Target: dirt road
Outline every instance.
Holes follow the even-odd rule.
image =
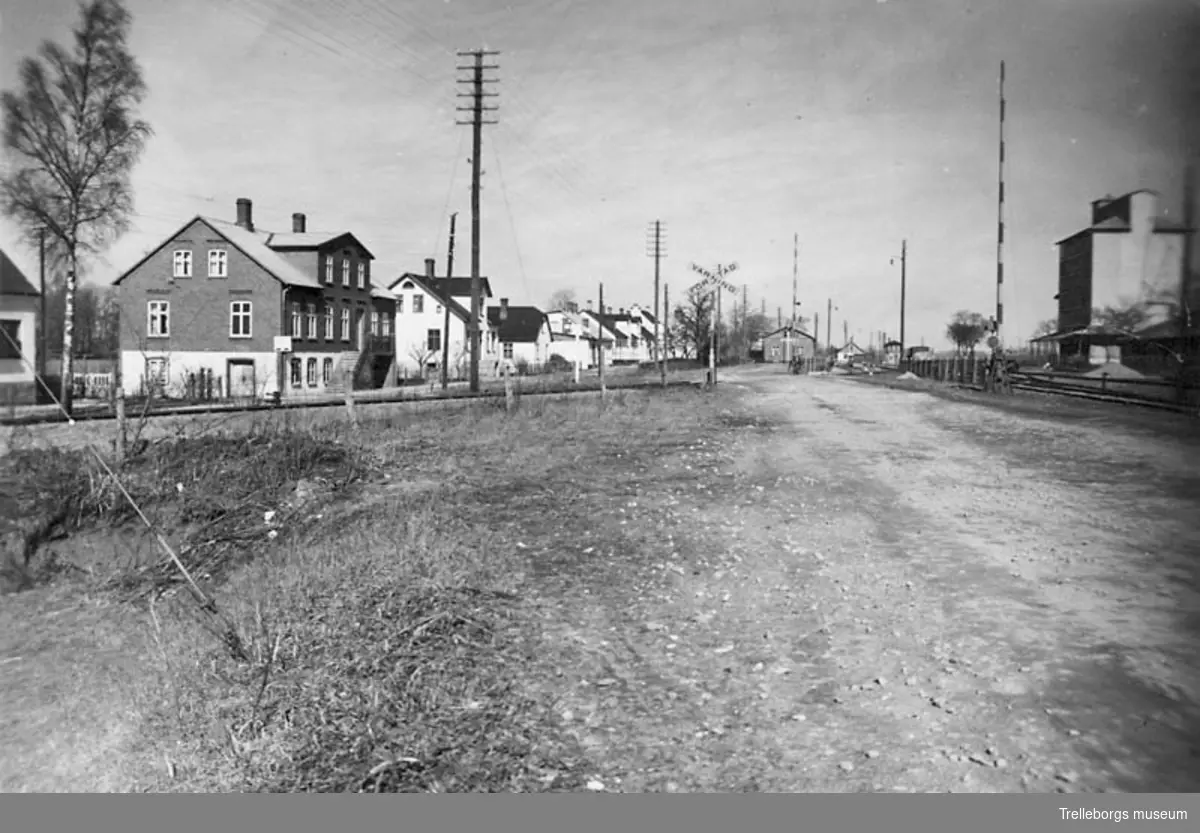
[[[617,791],[1200,791],[1200,584],[1200,441],[1114,431],[1102,424],[1052,422],[843,380],[788,376],[768,368],[727,373],[722,384],[743,387],[747,397],[714,433],[667,457],[634,462],[624,505],[597,503],[586,525],[527,533],[527,545],[542,562],[547,644],[566,646],[547,658],[564,719],[595,765],[593,788]]]

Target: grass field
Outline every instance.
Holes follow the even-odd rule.
[[[0,599],[0,676],[6,707],[0,740],[6,751],[0,777],[4,791],[206,790],[527,791],[580,789],[588,777],[578,744],[562,731],[551,692],[558,646],[544,644],[528,583],[536,569],[526,542],[587,522],[591,512],[624,504],[631,467],[710,431],[721,400],[685,390],[552,400],[524,400],[512,415],[491,402],[425,415],[386,409],[366,410],[356,436],[331,413],[291,416],[284,422],[219,420],[204,431],[197,419],[153,439],[122,477],[217,606],[217,616],[204,614],[179,584],[160,547],[81,451],[20,442],[1,461],[47,497],[70,507],[70,537],[46,545],[30,571],[39,586]]]

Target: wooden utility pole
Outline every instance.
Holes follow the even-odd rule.
[[[604,359],[604,349],[603,345],[604,335],[604,323],[605,315],[603,283],[601,282],[598,289],[599,300],[598,321],[599,325],[598,329],[597,348],[599,381],[602,403],[606,394]]]
[[[46,228],[42,226],[39,230],[39,272],[40,284],[39,315],[39,337],[37,371],[43,380],[38,387],[39,391],[45,384],[47,361],[47,308],[45,259],[46,235]],[[118,349],[118,363],[120,360],[120,353]]]
[[[832,300],[828,298],[827,305],[827,340],[826,349],[832,349],[831,332],[832,310]]]
[[[798,276],[798,231],[794,236],[793,267],[793,288],[792,299],[791,328],[794,334],[796,328],[797,320],[798,294],[797,296]],[[789,362],[791,357],[789,356]]]
[[[900,332],[899,336],[901,361],[903,360],[905,345],[905,320],[906,298],[906,271],[907,249],[907,241],[902,239],[902,247],[900,256],[901,274],[900,315]]]
[[[659,363],[662,382],[665,387],[666,381],[666,365],[663,356],[659,303],[660,281],[660,261],[665,255],[664,227],[661,221],[655,220],[651,226],[647,254],[654,259],[654,279],[655,359]]]
[[[1004,276],[1003,263],[1004,228],[1004,205],[1005,201],[1004,180],[1006,159],[1005,148],[1005,100],[1004,95],[1005,63],[1001,60],[999,74],[999,134],[998,179],[997,230],[996,310],[995,315],[995,335],[999,340],[1003,317],[1002,289]],[[905,340],[901,334],[901,341]]]
[[[664,358],[662,378],[663,387],[665,388],[667,384],[666,373],[666,351],[667,346],[670,342],[670,328],[669,324],[670,318],[669,293],[669,286],[664,282],[663,289],[663,307],[665,316],[663,334],[664,332]]]
[[[1176,382],[1177,403],[1186,406],[1187,398],[1187,377],[1195,358],[1196,345],[1192,343],[1194,334],[1191,307],[1195,293],[1191,291],[1194,251],[1195,197],[1193,164],[1189,159],[1184,171],[1183,220],[1184,230],[1181,270],[1181,290],[1179,316],[1179,365]]]
[[[848,324],[848,320],[843,319],[843,325],[844,335],[843,342],[844,346],[849,345]]]
[[[495,51],[477,50],[456,53],[460,57],[473,57],[473,65],[455,67],[458,71],[471,70],[471,79],[458,79],[459,83],[470,84],[471,92],[457,94],[459,98],[473,99],[469,107],[458,106],[455,111],[472,113],[470,121],[457,120],[456,124],[473,126],[471,207],[472,215],[471,297],[469,330],[470,350],[470,391],[476,394],[479,390],[479,377],[481,330],[480,230],[480,191],[482,143],[482,131],[485,124],[495,125],[497,121],[484,119],[485,112],[498,110],[496,106],[484,106],[484,99],[499,94],[485,92],[485,83],[498,83],[498,79],[484,78],[484,71],[498,69],[496,64],[484,64],[485,56],[499,55]]]
[[[720,291],[736,292],[736,288],[725,279],[727,275],[738,269],[738,264],[734,262],[727,265],[721,264],[711,271],[692,263],[690,268],[705,279],[691,287],[691,291],[696,292],[703,290],[711,293],[709,348],[709,383],[714,389],[717,382],[716,353],[718,346],[716,330],[719,322]]]
[[[455,231],[457,211],[450,216],[450,223],[448,243],[446,278],[444,287],[443,300],[444,315],[442,343],[442,362],[441,385],[443,390],[448,390],[450,349],[450,306],[452,298],[451,287],[453,272],[455,237]]]
[[[748,302],[748,285],[743,283],[742,306],[743,313],[742,324],[742,341],[748,347],[750,342],[749,338],[748,323],[749,311]]]

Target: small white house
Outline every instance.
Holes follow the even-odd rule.
[[[461,379],[469,376],[470,354],[468,335],[471,301],[471,278],[457,276],[449,278],[435,276],[435,260],[426,258],[424,275],[405,273],[391,283],[388,289],[397,296],[396,329],[397,368],[399,377],[426,376],[434,370],[440,371],[442,356],[440,347],[433,349],[435,341],[440,344],[445,322],[443,299],[448,290],[450,301],[450,339],[449,362],[451,379]],[[488,278],[480,277],[481,299],[480,323],[482,330],[480,372],[485,375],[496,363],[496,338],[489,324],[489,310],[493,308],[493,295]]]
[[[0,250],[0,404],[30,404],[36,402],[37,386],[35,370],[38,366],[37,320],[41,302],[40,294],[4,252]]]
[[[548,318],[540,309],[530,306],[509,306],[506,299],[501,299],[501,305],[488,308],[488,320],[490,335],[497,347],[494,360],[494,372],[499,373],[505,366],[510,371],[519,371],[523,366],[532,371],[540,370],[549,360],[552,353],[553,336]]]
[[[576,310],[549,310],[546,315],[551,331],[552,340],[551,355],[558,354],[573,365],[578,362],[581,369],[589,369],[595,366],[595,349],[592,336],[585,333],[583,316]]]
[[[836,361],[840,364],[848,363],[852,361],[861,361],[867,354],[851,339],[848,343],[837,351]]]

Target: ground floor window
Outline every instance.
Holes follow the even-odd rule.
[[[442,344],[441,333],[440,329],[427,329],[427,349],[431,352],[437,352],[441,350]]]
[[[160,391],[165,385],[167,378],[167,372],[168,366],[166,358],[161,357],[157,358],[150,358],[146,360],[146,370],[145,375],[147,388]]]
[[[513,344],[506,342],[503,346],[503,357],[506,359],[513,359]]]
[[[324,385],[329,386],[332,377],[334,364],[332,358],[324,358],[322,366],[322,381]]]
[[[293,358],[290,363],[291,371],[291,385],[294,387],[300,387],[302,384],[302,373],[303,371],[301,358]]]
[[[306,382],[309,387],[315,387],[317,384],[317,358],[310,358],[307,360],[306,373]]]

